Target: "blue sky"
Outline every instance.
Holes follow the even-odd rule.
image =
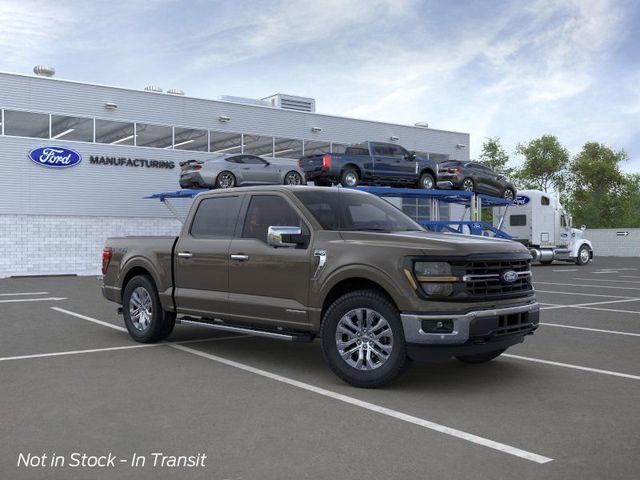
[[[259,98],[278,92],[315,97],[319,112],[409,124],[424,120],[432,127],[472,133],[471,155],[477,155],[485,136],[499,136],[511,154],[516,144],[547,132],[556,135],[573,154],[587,141],[595,140],[628,152],[631,160],[624,165],[625,171],[640,171],[640,2],[604,0],[476,1],[353,0],[275,1],[125,1],[95,2],[0,0],[0,70],[28,74],[35,63],[55,66],[59,78],[137,88],[150,84],[184,89],[188,95],[213,98],[224,94]]]

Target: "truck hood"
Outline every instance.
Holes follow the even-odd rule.
[[[494,254],[515,253],[528,254],[528,249],[521,244],[510,240],[458,234],[447,234],[417,231],[388,233],[378,232],[344,232],[340,232],[344,241],[359,244],[363,246],[372,246],[388,248],[395,248],[414,251],[409,253],[439,256],[465,256],[475,254]]]

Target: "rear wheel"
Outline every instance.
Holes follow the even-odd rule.
[[[479,354],[459,356],[455,357],[460,361],[466,363],[472,364],[476,364],[485,363],[494,359],[501,355],[507,349],[494,350],[496,351],[487,352]]]
[[[420,178],[418,186],[423,189],[434,189],[435,187],[435,180],[433,175],[429,173],[423,173]]]
[[[294,171],[290,171],[285,175],[284,184],[287,185],[301,185],[302,183],[302,177],[298,172]]]
[[[333,372],[344,381],[357,387],[373,388],[383,386],[401,375],[411,363],[407,353],[403,329],[398,310],[385,296],[374,290],[360,290],[345,295],[337,299],[327,310],[323,319],[320,336],[324,358]]]
[[[515,196],[515,193],[513,189],[509,187],[506,187],[503,193],[503,198],[507,200],[514,200]]]
[[[154,282],[148,275],[139,275],[131,279],[125,287],[123,297],[123,315],[126,328],[133,339],[142,343],[153,343],[164,339],[169,336],[175,325],[175,313],[166,312],[162,309]]]
[[[232,173],[227,171],[223,171],[217,176],[216,183],[216,187],[222,189],[231,188],[236,185],[236,178]]]
[[[349,187],[356,187],[359,183],[359,177],[358,173],[355,169],[351,168],[347,168],[342,172],[340,182],[342,186]]]
[[[475,186],[474,181],[470,178],[465,178],[463,181],[461,186],[463,191],[471,192],[475,191]]]
[[[585,265],[590,262],[591,257],[590,250],[588,246],[586,245],[582,245],[579,250],[576,259],[576,264],[581,265]]]

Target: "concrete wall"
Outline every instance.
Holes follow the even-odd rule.
[[[101,253],[107,237],[114,236],[143,235],[178,235],[181,225],[178,220],[170,218],[60,216],[47,215],[0,215],[0,278],[15,275],[51,275],[64,274],[99,275],[101,268]]]
[[[640,257],[640,228],[619,228],[615,229],[586,229],[584,237],[593,243],[594,252],[594,256]]]

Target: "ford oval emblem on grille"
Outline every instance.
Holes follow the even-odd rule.
[[[48,146],[31,149],[28,154],[29,159],[35,163],[42,166],[56,168],[67,168],[72,167],[78,164],[82,161],[81,155],[73,150],[67,148],[54,146]]]
[[[519,276],[517,272],[513,270],[509,270],[502,272],[501,277],[501,278],[504,283],[511,284],[515,283],[518,280]]]

